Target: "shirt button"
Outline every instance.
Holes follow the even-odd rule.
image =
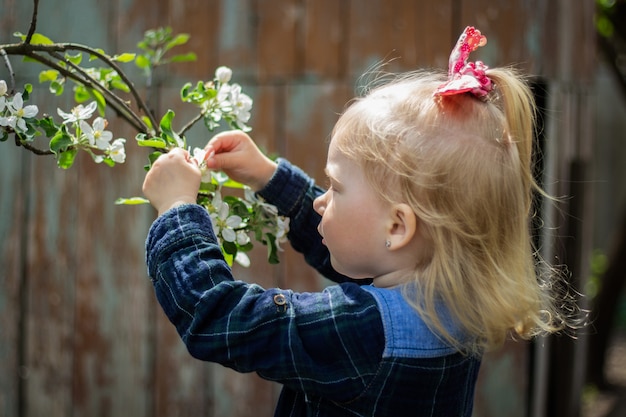
[[[278,294],[273,297],[274,303],[278,306],[282,306],[286,304],[287,302],[286,297],[282,294]]]
[[[282,294],[276,294],[273,298],[274,303],[277,307],[277,311],[281,312],[285,312],[287,309],[287,301],[286,297]]]

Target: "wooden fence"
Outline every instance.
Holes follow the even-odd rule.
[[[116,198],[140,195],[146,152],[131,145],[135,134],[112,117],[109,128],[129,138],[127,163],[112,169],[97,165],[85,154],[70,171],[59,170],[52,158],[35,156],[4,142],[0,147],[0,417],[115,416],[272,416],[279,387],[254,375],[240,375],[216,365],[192,360],[155,302],[144,264],[144,238],[155,214],[149,207],[120,207],[113,204]],[[321,180],[328,135],[345,103],[356,93],[360,75],[377,63],[390,60],[388,70],[401,71],[424,67],[446,68],[448,55],[463,26],[476,25],[490,40],[477,56],[492,66],[515,64],[552,85],[558,99],[554,106],[572,111],[551,132],[558,144],[567,144],[571,152],[554,159],[558,176],[567,178],[572,159],[584,164],[591,120],[586,109],[569,105],[587,94],[593,51],[592,1],[494,0],[439,0],[435,2],[404,0],[194,0],[146,1],[40,0],[38,31],[55,40],[95,45],[111,53],[134,51],[145,30],[165,25],[192,36],[186,49],[198,53],[197,63],[172,65],[157,75],[154,105],[160,113],[171,107],[181,122],[191,113],[179,103],[179,89],[185,82],[211,78],[216,66],[227,65],[254,100],[252,134],[262,147],[291,160]],[[540,416],[548,407],[546,377],[537,374],[536,363],[544,354],[533,345],[514,343],[486,358],[480,377],[475,416]],[[237,277],[263,285],[315,291],[326,284],[289,249],[278,266],[265,265],[263,249],[254,253],[252,269],[235,268]],[[33,5],[30,1],[0,0],[0,43],[11,43],[14,31],[27,32]],[[52,114],[59,107],[69,108],[67,99],[53,101],[36,82],[39,68],[14,61],[19,83],[32,82],[35,86],[34,100]],[[200,147],[209,137],[207,133],[194,127],[193,144]],[[571,387],[559,401],[576,401],[576,379]],[[582,126],[572,125],[582,113]],[[571,140],[568,128],[578,132]]]

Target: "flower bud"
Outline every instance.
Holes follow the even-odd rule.
[[[232,74],[232,70],[229,68],[225,66],[221,66],[216,69],[216,78],[221,84],[227,83],[231,80]]]
[[[0,96],[4,96],[6,93],[8,89],[6,82],[4,80],[0,80]]]

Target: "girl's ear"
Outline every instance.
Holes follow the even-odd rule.
[[[390,244],[387,245],[390,250],[398,249],[403,247],[410,243],[417,233],[418,221],[417,217],[409,205],[402,203],[392,205],[389,220],[389,225],[387,231],[388,235],[387,239]]]

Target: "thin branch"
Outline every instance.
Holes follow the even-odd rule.
[[[178,136],[183,136],[185,132],[189,130],[192,126],[204,117],[205,116],[201,113],[197,114],[194,118],[187,122],[187,124],[183,126],[181,130],[177,132]]]
[[[20,140],[17,134],[15,134],[15,142],[18,147],[21,146],[28,150],[34,154],[42,156],[45,155],[55,155],[53,154],[55,153],[50,150],[43,150],[35,147],[31,145],[27,142],[23,141]]]
[[[9,73],[10,79],[10,91],[12,94],[15,90],[15,74],[7,54],[5,50],[0,48],[0,54],[2,57]]]
[[[129,106],[119,97],[111,91],[104,87],[92,77],[88,74],[79,66],[66,59],[61,55],[52,51],[50,55],[60,61],[64,62],[71,67],[83,77],[83,84],[98,91],[108,98],[108,103],[114,107],[118,113],[127,119],[131,117],[134,121],[133,125],[141,132],[146,133],[149,131],[148,127],[141,118],[137,116]]]
[[[37,21],[38,15],[38,10],[39,0],[34,0],[34,4],[33,13],[31,20],[30,26],[25,41],[26,44],[30,44],[32,38],[35,32],[36,28]]]
[[[138,106],[146,115],[150,120],[151,124],[154,126],[159,126],[149,108],[136,89],[133,83],[119,66],[109,57],[89,47],[79,44],[69,43],[55,44],[65,49],[62,50],[79,50],[96,56],[103,61],[117,72],[128,87]]]
[[[65,76],[69,78],[85,85],[100,90],[104,88],[96,83],[99,87],[95,87],[94,83],[87,79],[82,79],[72,72],[52,61],[36,53],[28,53],[24,55],[58,71]],[[139,132],[147,132],[147,127],[142,121],[138,124],[136,120],[129,118],[118,106],[120,105],[116,102],[110,101],[109,103],[118,114],[123,117]],[[115,96],[120,101],[119,97]]]
[[[158,130],[159,125],[145,102],[141,97],[132,82],[118,65],[107,56],[99,52],[94,49],[83,45],[70,43],[40,44],[33,45],[29,44],[20,43],[18,44],[8,44],[2,46],[7,53],[11,55],[20,55],[30,57],[49,67],[57,70],[65,76],[76,81],[97,89],[115,101],[122,107],[127,109],[132,115],[136,122],[131,124],[140,132],[150,133],[149,128],[142,119],[137,116],[119,97],[103,88],[102,89],[95,87],[96,84],[101,87],[95,80],[83,72],[83,76],[94,81],[91,83],[84,79],[78,78],[68,71],[42,56],[33,52],[44,52],[56,58],[57,60],[65,62],[78,70],[80,68],[54,53],[65,52],[71,50],[79,50],[90,54],[96,56],[117,72],[128,87],[139,108],[143,111],[150,120],[153,127]]]

